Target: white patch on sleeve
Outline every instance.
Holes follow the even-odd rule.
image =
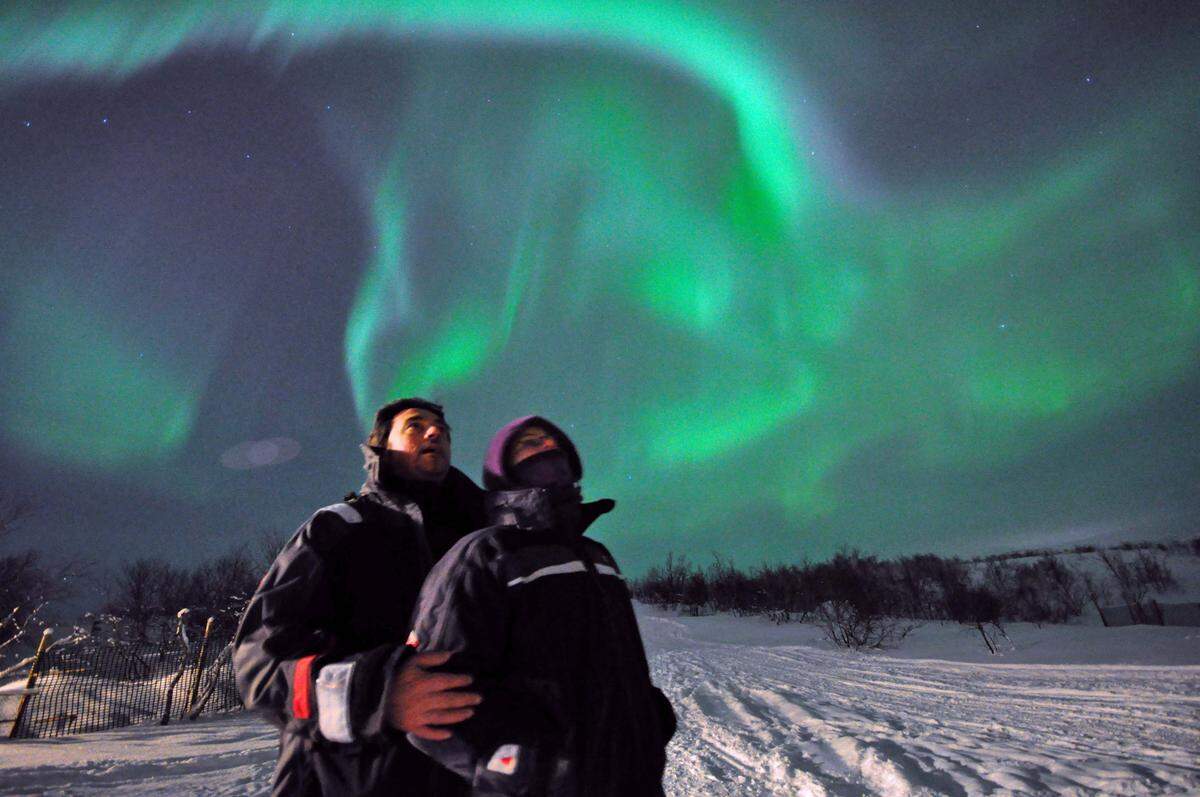
[[[614,568],[610,566],[602,564],[597,564],[596,567],[597,572],[601,574],[613,576],[623,580],[625,580],[625,576]]]
[[[524,583],[528,583],[545,576],[581,572],[586,572],[586,567],[582,561],[576,560],[560,564],[544,567],[534,571],[525,576],[519,577],[506,582],[508,587],[512,587]]]
[[[512,775],[517,769],[520,750],[519,746],[514,744],[505,744],[497,748],[487,765],[487,770],[506,775]]]
[[[344,502],[331,505],[318,510],[318,513],[327,511],[335,513],[348,523],[358,523],[362,522],[362,516],[357,510]]]
[[[318,715],[320,732],[328,740],[341,743],[348,743],[355,740],[350,726],[350,712],[349,708],[350,688],[354,662],[327,664],[321,669],[316,682]]]

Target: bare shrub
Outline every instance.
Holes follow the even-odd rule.
[[[1000,624],[1002,605],[1000,598],[986,587],[966,587],[958,597],[960,604],[958,611],[959,622],[973,625],[979,632],[990,653],[994,655],[997,651],[995,635],[1007,636]],[[987,626],[993,628],[993,635],[989,636]]]
[[[682,608],[689,614],[696,616],[700,615],[709,602],[709,589],[703,572],[693,570],[684,581],[683,589],[679,602]]]
[[[164,595],[167,589],[167,583],[174,578],[170,566],[162,560],[142,558],[123,565],[110,585],[107,601],[102,611],[111,618],[121,621],[121,625],[131,639],[146,640],[152,623],[162,620],[166,613]]]
[[[888,609],[896,603],[895,591],[890,588],[891,569],[872,556],[864,556],[855,550],[838,551],[831,561],[812,567],[812,574],[822,599],[816,611],[824,633],[835,645],[855,649],[880,647],[900,641],[916,626],[901,624]]]
[[[675,557],[673,552],[668,552],[664,565],[660,566],[656,565],[649,568],[645,576],[634,584],[634,594],[638,599],[661,608],[669,608],[682,603],[685,585],[692,572],[692,567],[685,556]]]
[[[803,621],[816,609],[819,599],[814,581],[811,575],[812,566],[806,562],[801,565],[761,566],[754,575],[753,579],[761,605],[766,608],[775,623],[790,622],[793,618]]]
[[[1036,565],[1016,564],[1014,568],[1016,590],[1012,597],[1013,602],[1007,607],[1006,616],[1014,620],[1022,620],[1033,623],[1038,626],[1046,622],[1052,622],[1056,620],[1054,608]]]
[[[896,582],[900,613],[913,618],[936,619],[945,617],[944,585],[945,579],[940,575],[943,559],[931,553],[913,556],[903,557],[896,564]]]
[[[994,560],[984,570],[983,583],[986,587],[998,599],[1002,608],[1014,604],[1017,591],[1017,579],[1013,567]]]
[[[235,626],[246,603],[256,587],[260,574],[252,558],[241,549],[191,567],[177,567],[159,559],[139,559],[122,566],[113,579],[103,611],[115,628],[131,639],[144,640],[154,633],[163,641],[176,634],[176,617],[179,609],[188,609],[185,631],[201,628],[209,617],[214,617],[217,631],[225,633]]]
[[[962,622],[966,620],[963,610],[963,597],[970,584],[970,575],[964,562],[955,558],[933,557],[934,561],[928,563],[928,577],[932,586],[931,603],[932,616]],[[1004,564],[996,563],[997,568]]]
[[[205,563],[198,568],[197,587],[200,593],[192,605],[204,618],[212,616],[215,620],[215,629],[223,633],[232,631],[236,626],[246,605],[253,593],[262,574],[252,556],[241,549],[224,555]]]
[[[50,618],[46,614],[52,603],[71,595],[73,582],[85,571],[84,563],[74,560],[49,561],[36,550],[30,548],[0,553],[0,667],[5,667],[32,650]],[[0,546],[6,546],[17,527],[33,514],[33,505],[27,501],[6,496],[0,499]]]
[[[1038,589],[1045,594],[1044,600],[1047,606],[1046,616],[1049,622],[1065,622],[1071,618],[1081,616],[1084,602],[1084,592],[1076,574],[1055,556],[1046,555],[1036,562],[1034,567],[1041,584]]]
[[[31,549],[16,553],[0,556],[0,638],[0,650],[19,641],[36,623],[37,615],[50,599],[56,596],[56,583],[51,573],[43,566],[39,554]]]
[[[983,574],[982,584],[1000,601],[1000,618],[1012,621],[1031,622],[1038,625],[1045,623],[1062,623],[1081,614],[1085,593],[1077,574],[1055,557],[1047,554],[1032,563],[990,562]]]
[[[889,597],[886,582],[886,573],[874,556],[864,556],[856,550],[841,550],[828,562],[813,565],[811,572],[821,602],[832,600],[848,601],[858,606],[882,613]]]
[[[274,529],[261,529],[252,539],[249,555],[253,570],[257,572],[260,577],[268,571],[288,541],[286,537],[281,537]]]
[[[995,651],[995,638],[1005,636],[1001,621],[1023,621],[1038,624],[1067,622],[1080,615],[1088,601],[1099,611],[1113,583],[1138,617],[1143,613],[1139,604],[1149,589],[1166,590],[1176,585],[1158,543],[1128,543],[1129,555],[1112,548],[1096,554],[1106,566],[1108,577],[1091,574],[1085,569],[1072,567],[1044,548],[973,559],[981,565],[973,571],[964,560],[924,554],[883,561],[849,548],[840,551],[827,561],[814,564],[761,566],[748,574],[738,570],[730,559],[714,552],[712,564],[699,571],[684,557],[668,556],[665,564],[653,567],[633,586],[637,599],[664,607],[679,607],[696,615],[703,610],[764,615],[778,624],[815,615],[822,625],[840,630],[828,634],[840,645],[842,640],[874,639],[858,632],[865,626],[877,627],[881,618],[908,618],[912,620],[947,620],[977,627],[989,649]],[[1092,546],[1078,546],[1078,551],[1093,550]]]
[[[851,649],[880,648],[899,642],[917,626],[911,623],[905,624],[895,618],[884,615],[872,607],[858,604],[852,601],[835,599],[824,602],[816,610],[825,636],[837,646]]]
[[[1076,572],[1084,593],[1095,609],[1103,624],[1107,627],[1107,620],[1102,610],[1101,604],[1108,601],[1111,593],[1108,581],[1101,575],[1097,575],[1081,567]]]
[[[1178,583],[1161,553],[1157,554],[1146,549],[1138,553],[1132,566],[1138,578],[1154,590],[1161,592],[1169,591],[1178,588]]]
[[[746,615],[756,611],[756,592],[752,579],[734,567],[731,559],[724,558],[714,551],[713,561],[706,570],[704,576],[707,583],[708,598],[716,611],[727,611],[739,615]]]
[[[33,512],[32,505],[29,501],[5,496],[0,499],[0,542],[4,541],[12,533],[19,523],[30,516]]]
[[[1120,554],[1112,551],[1099,551],[1098,556],[1111,573],[1121,597],[1126,604],[1135,622],[1142,623],[1148,622],[1141,605],[1149,590],[1150,584],[1143,579],[1136,566]]]

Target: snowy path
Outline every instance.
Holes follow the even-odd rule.
[[[847,653],[826,648],[811,630],[795,626],[778,629],[757,619],[683,618],[639,608],[655,678],[676,704],[681,728],[669,751],[667,790],[670,795],[744,795],[1200,794],[1200,666],[1085,665],[960,663]],[[165,727],[146,726],[59,740],[0,742],[0,793],[253,794],[266,790],[275,756],[275,732],[252,716],[239,715]],[[1179,643],[1186,658],[1200,641],[1189,636]]]

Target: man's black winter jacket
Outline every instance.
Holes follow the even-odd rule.
[[[442,743],[411,738],[412,743],[473,783],[475,795],[605,795],[616,797],[661,796],[666,744],[675,731],[675,715],[665,696],[652,684],[627,585],[606,547],[581,535],[601,504],[563,504],[550,488],[489,493],[494,525],[463,538],[433,569],[420,595],[411,643],[421,649],[453,652],[445,669],[472,674],[483,699],[472,718],[451,728],[453,738]]]
[[[440,487],[416,500],[401,492],[378,487],[378,464],[367,449],[369,479],[361,496],[317,511],[291,539],[263,579],[247,607],[235,639],[234,664],[238,689],[247,707],[262,710],[281,730],[281,746],[274,787],[275,795],[406,795],[448,797],[467,793],[460,780],[417,751],[386,723],[384,699],[402,657],[417,593],[436,558],[452,541],[483,524],[482,493],[462,472],[452,469]]]

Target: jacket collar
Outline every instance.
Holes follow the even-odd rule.
[[[524,529],[560,530],[573,535],[582,535],[599,516],[611,510],[616,505],[610,498],[586,503],[582,502],[579,488],[577,484],[564,487],[488,491],[485,501],[489,522],[494,525],[512,526]]]

